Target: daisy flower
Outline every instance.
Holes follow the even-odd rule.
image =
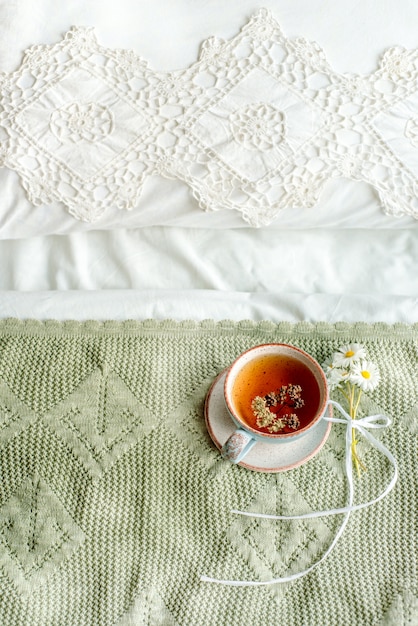
[[[334,352],[332,358],[328,360],[322,365],[331,391],[337,390],[346,405],[351,419],[355,420],[361,411],[360,400],[364,391],[373,391],[380,381],[380,374],[376,365],[368,360],[365,350],[361,344],[351,343],[339,347],[337,352]],[[357,470],[358,477],[361,471],[366,469],[357,452],[357,434],[353,426],[352,431],[351,453],[353,462]]]
[[[338,388],[342,383],[348,380],[349,374],[346,370],[341,369],[334,367],[330,367],[326,372],[326,377],[331,390]]]
[[[322,365],[326,377],[331,390],[338,388],[342,382],[347,381],[349,376],[349,372],[342,367],[337,367],[334,362],[332,357],[328,357]]]
[[[364,360],[354,364],[350,376],[350,381],[364,391],[373,391],[380,381],[380,374],[378,368],[371,361]]]
[[[365,349],[361,345],[356,343],[347,344],[340,347],[337,352],[335,352],[333,357],[335,366],[342,367],[340,366],[347,367],[366,357]]]
[[[334,365],[332,357],[328,357],[324,362],[322,365],[322,367],[327,374],[332,368],[333,370],[334,366]]]

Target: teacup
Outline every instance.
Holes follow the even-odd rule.
[[[226,375],[224,386],[224,398],[228,412],[237,428],[222,447],[222,456],[234,463],[239,463],[257,442],[274,443],[278,444],[294,440],[301,437],[316,426],[326,411],[329,398],[328,384],[324,373],[318,362],[310,355],[298,347],[281,343],[270,343],[256,346],[241,354],[231,365]]]

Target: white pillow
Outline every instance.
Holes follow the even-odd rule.
[[[76,1],[57,11],[53,0],[41,0],[34,15],[29,0],[12,3],[0,2],[0,59],[5,73],[0,77],[2,113],[0,120],[0,155],[6,167],[0,171],[0,237],[9,238],[97,229],[131,228],[156,225],[217,228],[264,226],[279,228],[331,227],[336,228],[404,228],[416,223],[418,208],[416,170],[418,163],[418,122],[412,112],[418,104],[418,51],[408,52],[398,46],[414,44],[417,9],[408,5],[408,19],[403,19],[398,2],[371,2],[352,13],[350,0],[329,7],[324,17],[321,1],[283,1],[278,16],[248,0],[230,5],[217,0],[202,5],[181,1],[158,0],[150,6],[130,0],[118,2]],[[399,45],[385,54],[377,71],[379,56],[391,45]],[[267,7],[277,12],[277,2],[265,1]],[[18,70],[22,52],[31,45]]]

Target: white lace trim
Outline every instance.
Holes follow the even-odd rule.
[[[261,8],[230,42],[213,37],[203,43],[199,60],[186,70],[165,73],[157,72],[132,51],[100,47],[91,28],[73,27],[58,44],[33,46],[26,52],[19,71],[0,75],[0,164],[17,171],[34,206],[60,200],[76,218],[95,222],[109,207],[132,209],[137,203],[145,177],[155,173],[186,182],[204,210],[231,209],[239,211],[247,222],[255,226],[267,225],[286,207],[311,207],[316,203],[325,182],[332,177],[344,177],[369,183],[379,194],[385,214],[418,216],[418,116],[410,113],[418,110],[418,50],[408,51],[397,46],[386,51],[377,70],[368,76],[338,74],[332,70],[321,47],[304,39],[288,40],[268,11]]]

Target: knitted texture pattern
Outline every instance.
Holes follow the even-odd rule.
[[[264,626],[271,623],[286,626],[410,625],[418,623],[416,566],[417,416],[418,326],[242,322],[46,322],[6,320],[0,322],[0,623],[9,626],[155,626]],[[327,559],[306,576],[291,583],[241,588],[201,582],[200,576],[258,581],[287,576],[316,562],[329,546],[341,522],[340,517],[277,521],[237,516],[231,508],[287,515],[344,506],[348,494],[344,472],[345,428],[335,423],[324,446],[314,458],[296,469],[276,474],[253,472],[223,460],[207,433],[204,420],[204,399],[215,377],[244,350],[259,343],[284,342],[302,347],[321,363],[344,342],[361,342],[381,371],[381,384],[367,396],[369,413],[384,413],[392,418],[392,425],[376,436],[396,456],[401,474],[393,491],[376,505],[353,513],[340,541]],[[366,501],[381,493],[391,476],[391,467],[378,451],[359,443],[368,472],[355,479],[355,501]]]

